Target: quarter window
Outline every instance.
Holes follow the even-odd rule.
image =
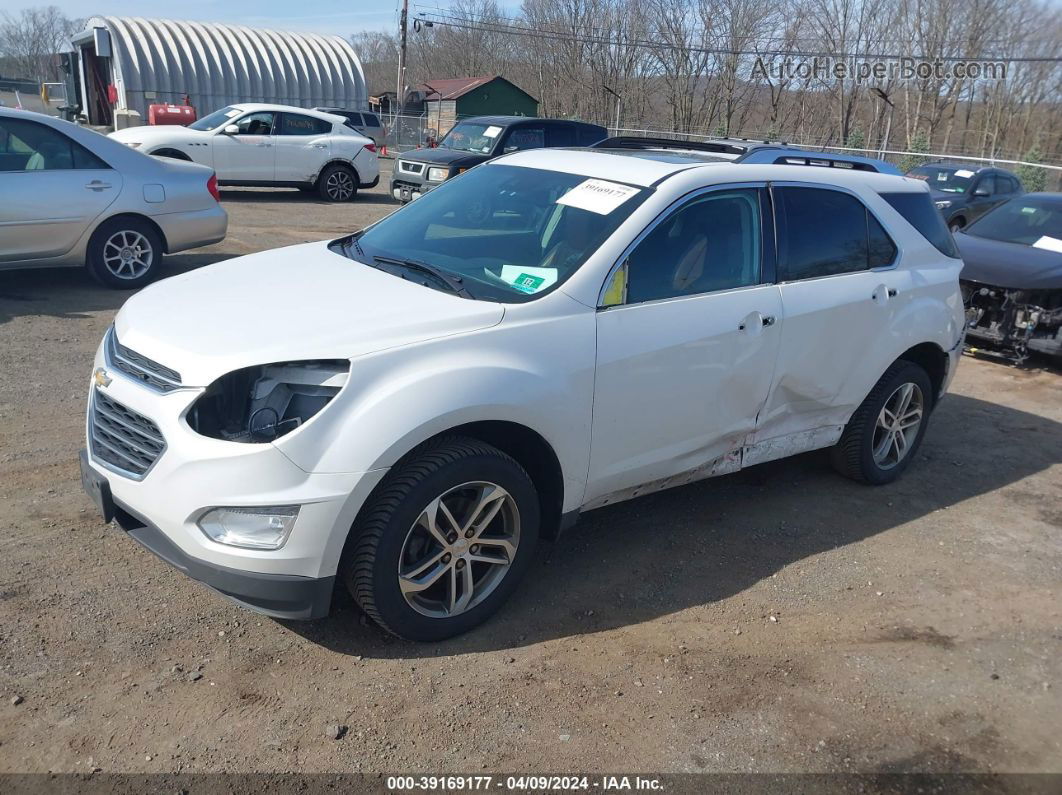
[[[111,168],[98,157],[62,133],[45,125],[21,119],[3,118],[0,122],[0,171],[42,171],[92,169],[108,169]]]
[[[857,198],[839,191],[804,187],[784,187],[775,192],[780,198],[779,212],[784,223],[785,233],[780,241],[779,264],[783,280],[791,281],[856,272],[891,264],[896,254],[896,247],[880,224]]]
[[[698,294],[758,284],[760,280],[761,252],[761,230],[759,191],[755,189],[739,189],[713,192],[692,200],[659,223],[634,249],[627,260],[627,304]]]
[[[954,258],[959,256],[952,236],[934,205],[929,192],[903,192],[901,193],[881,193],[881,197],[887,202],[928,241],[944,255]]]

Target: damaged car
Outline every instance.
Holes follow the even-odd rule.
[[[1015,363],[1022,364],[1033,352],[1062,358],[1062,193],[1037,193],[1024,195],[1000,206],[955,236],[965,265],[960,280],[967,316],[969,340],[987,344],[1003,350]]]

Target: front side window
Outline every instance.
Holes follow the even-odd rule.
[[[458,277],[461,285],[475,299],[519,303],[545,294],[565,282],[651,193],[650,189],[546,170],[493,164],[479,167],[444,183],[359,234],[333,242],[332,250],[359,262],[392,272],[400,269],[403,276],[428,287],[448,289],[446,282]],[[424,265],[444,275],[445,279],[434,278]]]
[[[91,169],[109,169],[107,164],[76,142],[49,126],[22,119],[0,118],[0,171],[45,171]]]
[[[519,127],[511,131],[505,141],[503,148],[505,153],[545,147],[545,129],[541,127]]]
[[[989,196],[993,195],[997,192],[996,183],[996,179],[994,175],[989,174],[982,177],[977,186],[976,190],[979,195]]]
[[[859,199],[849,194],[834,190],[788,186],[776,190],[775,195],[780,198],[778,210],[785,230],[779,245],[779,266],[783,280],[792,281],[861,271],[890,264],[895,257],[895,245]]]
[[[627,260],[627,304],[685,296],[759,284],[761,268],[761,228],[759,191],[754,188],[716,191],[692,200],[659,223],[633,250]]]
[[[239,130],[238,135],[270,135],[273,129],[274,113],[270,112],[255,112],[247,115],[241,118],[235,123]]]
[[[288,113],[281,115],[281,120],[278,131],[280,135],[320,135],[329,133],[332,129],[332,124],[324,120],[312,117]]]

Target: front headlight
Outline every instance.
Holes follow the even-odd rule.
[[[449,168],[443,168],[433,167],[428,170],[428,181],[445,181],[449,175]]]
[[[210,509],[200,517],[197,523],[202,532],[214,542],[241,548],[276,550],[284,545],[299,514],[299,506],[276,506],[272,507],[220,507]]]
[[[950,200],[941,200],[935,202],[935,206],[939,209],[945,209],[951,207],[953,202]]]
[[[140,142],[124,142],[125,144],[126,145],[130,147],[135,149],[140,147],[143,144]]]
[[[328,404],[348,381],[350,363],[346,360],[314,361],[281,363],[246,368],[229,373],[211,384],[193,405],[186,420],[192,429],[203,435],[228,441],[248,443],[268,443],[293,430],[309,420]]]

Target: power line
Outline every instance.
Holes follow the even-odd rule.
[[[942,56],[916,56],[903,53],[866,53],[860,52],[840,53],[823,51],[783,50],[775,48],[749,49],[738,49],[727,47],[710,47],[688,46],[684,48],[688,52],[711,55],[752,56],[779,56],[808,58],[897,60],[903,58],[927,62],[964,62],[982,60],[1010,63],[1062,63],[1062,57],[981,55],[976,57]],[[623,46],[665,51],[674,49],[673,45],[634,38],[615,38],[540,31],[513,25],[479,22],[441,14],[432,14],[433,18],[426,20],[434,25],[466,30],[517,36],[542,40],[565,41],[587,44],[599,44],[609,46]]]

